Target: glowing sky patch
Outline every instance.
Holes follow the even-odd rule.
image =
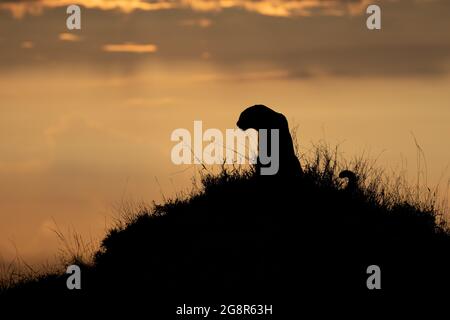
[[[145,53],[153,53],[157,51],[157,46],[153,44],[138,44],[130,42],[126,42],[128,43],[118,44],[107,44],[102,47],[103,51],[107,52],[120,53],[136,53],[140,54]]]
[[[27,0],[20,2],[7,0],[0,4],[0,9],[10,11],[15,18],[21,18],[27,14],[34,15],[42,14],[43,9],[68,6],[72,4],[77,4],[87,8],[94,8],[104,10],[119,10],[125,13],[129,13],[138,10],[148,11],[187,8],[197,11],[220,11],[227,8],[240,8],[249,11],[258,13],[262,15],[287,17],[296,16],[308,16],[316,14],[329,15],[343,15],[347,14],[351,15],[362,14],[365,7],[369,4],[370,0],[357,0],[353,1],[337,0],[224,0],[159,0],[155,1],[141,0]]]
[[[60,33],[58,36],[59,40],[63,41],[76,42],[81,40],[81,39],[78,35],[71,33]]]

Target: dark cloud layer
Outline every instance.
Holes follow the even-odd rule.
[[[244,65],[265,66],[269,65],[286,70],[287,76],[305,78],[320,74],[347,76],[429,76],[446,74],[449,70],[450,54],[450,39],[447,33],[450,28],[450,1],[413,1],[407,0],[398,2],[382,1],[382,31],[370,31],[365,28],[365,15],[317,16],[288,18],[269,16],[236,8],[213,12],[200,12],[187,9],[176,9],[152,11],[137,10],[127,14],[116,11],[105,11],[97,9],[83,10],[82,30],[75,32],[80,41],[60,41],[59,34],[68,32],[65,28],[65,8],[48,9],[41,15],[25,17],[19,20],[0,10],[0,69],[4,71],[33,67],[58,67],[62,65],[85,65],[102,72],[110,70],[121,70],[130,72],[139,68],[143,63],[162,62],[173,63],[206,61],[231,72],[238,70]],[[116,52],[106,52],[101,49],[108,44],[122,44],[127,42],[156,45],[156,52],[143,54]]]

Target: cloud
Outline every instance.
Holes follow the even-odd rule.
[[[367,0],[305,0],[301,1],[295,0],[233,0],[225,1],[195,0],[190,1],[182,1],[194,10],[207,11],[219,11],[228,8],[241,8],[245,10],[258,13],[262,15],[286,17],[299,16],[324,15],[355,15],[363,13],[363,8],[371,1]]]
[[[151,159],[158,152],[152,141],[146,136],[137,135],[123,129],[119,130],[106,125],[95,119],[90,119],[83,116],[73,115],[66,115],[57,123],[46,130],[45,135],[51,157],[47,171],[49,176],[70,177],[91,176],[104,177],[114,175],[118,176],[128,174],[133,174],[134,170],[141,170],[152,166]]]
[[[0,5],[0,10],[10,11],[14,18],[20,19],[27,15],[40,15],[45,8],[53,8],[66,7],[73,4],[79,5],[90,9],[113,10],[119,10],[125,13],[129,13],[138,10],[152,11],[157,10],[168,9],[176,7],[170,0],[149,1],[141,0],[4,0]]]
[[[197,19],[190,19],[182,20],[180,23],[181,26],[193,27],[197,27],[206,28],[211,26],[212,24],[212,20],[205,18],[201,18]]]
[[[36,0],[34,1],[30,1],[24,0],[26,1],[12,0],[8,0],[0,2],[0,10],[9,11],[15,19],[20,19],[27,15],[32,15],[34,16],[43,14],[44,3]]]
[[[192,77],[193,81],[207,82],[216,81],[224,82],[249,81],[275,80],[280,79],[284,79],[293,77],[290,72],[286,70],[274,69],[275,70],[253,71],[242,71],[230,74],[230,73],[223,74],[213,73],[209,73],[199,74]]]
[[[31,41],[23,41],[21,44],[21,48],[26,49],[30,49],[34,48],[34,43]]]
[[[145,53],[153,53],[157,51],[157,46],[153,44],[138,44],[130,42],[125,42],[127,43],[119,44],[107,44],[102,47],[103,51],[107,52],[122,53],[136,53],[140,54]]]
[[[119,10],[125,13],[129,13],[137,10],[150,11],[173,9],[187,8],[197,11],[219,11],[230,8],[238,8],[249,11],[258,13],[262,15],[287,17],[296,16],[307,16],[319,14],[328,15],[354,15],[363,13],[363,9],[370,3],[375,2],[368,0],[225,0],[132,0],[26,0],[22,1],[12,0],[7,0],[0,4],[0,9],[6,10],[10,11],[15,18],[21,18],[27,14],[36,15],[41,14],[44,8],[64,7],[73,4],[81,5],[87,8],[94,8],[104,10]]]
[[[81,40],[81,37],[75,34],[71,33],[61,33],[58,35],[58,39],[62,41],[76,42]]]

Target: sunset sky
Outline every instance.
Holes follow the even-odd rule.
[[[240,112],[247,106],[262,103],[286,115],[292,126],[297,125],[301,153],[307,153],[313,144],[323,139],[332,145],[339,144],[342,154],[348,159],[365,153],[388,171],[407,169],[413,184],[417,171],[415,136],[426,156],[428,184],[432,187],[439,183],[447,190],[450,159],[450,0],[323,0],[81,0],[1,0],[0,8],[0,262],[14,258],[17,250],[21,257],[33,264],[53,259],[60,247],[52,229],[55,221],[61,229],[73,228],[86,239],[100,239],[113,220],[113,207],[123,199],[158,201],[190,188],[197,167],[179,167],[171,163],[171,132],[179,127],[193,130],[193,120],[202,120],[205,128],[233,129]],[[365,8],[372,3],[380,5],[382,12],[382,31],[367,30]],[[71,31],[66,28],[66,7],[71,4],[80,4],[82,12],[82,29]]]

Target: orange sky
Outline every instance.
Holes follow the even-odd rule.
[[[291,123],[299,126],[300,150],[306,154],[313,143],[323,138],[331,144],[340,144],[343,155],[348,158],[367,152],[389,171],[407,168],[413,183],[416,172],[416,150],[412,134],[417,138],[426,155],[428,184],[432,187],[440,182],[445,192],[449,175],[447,168],[450,162],[449,122],[450,118],[450,40],[447,34],[450,26],[450,1],[376,1],[382,6],[383,28],[380,32],[367,31],[363,13],[367,1],[156,1],[70,1],[82,4],[82,31],[67,31],[65,25],[65,7],[69,1],[44,0],[40,1],[1,1],[0,13],[0,260],[14,258],[16,247],[23,258],[35,264],[53,258],[59,245],[51,229],[55,220],[64,231],[71,226],[87,239],[100,239],[113,217],[112,207],[124,198],[151,201],[189,189],[196,167],[184,171],[170,162],[171,132],[177,128],[192,128],[193,120],[203,120],[204,127],[233,128],[240,112],[250,104],[263,103],[285,114]]]

